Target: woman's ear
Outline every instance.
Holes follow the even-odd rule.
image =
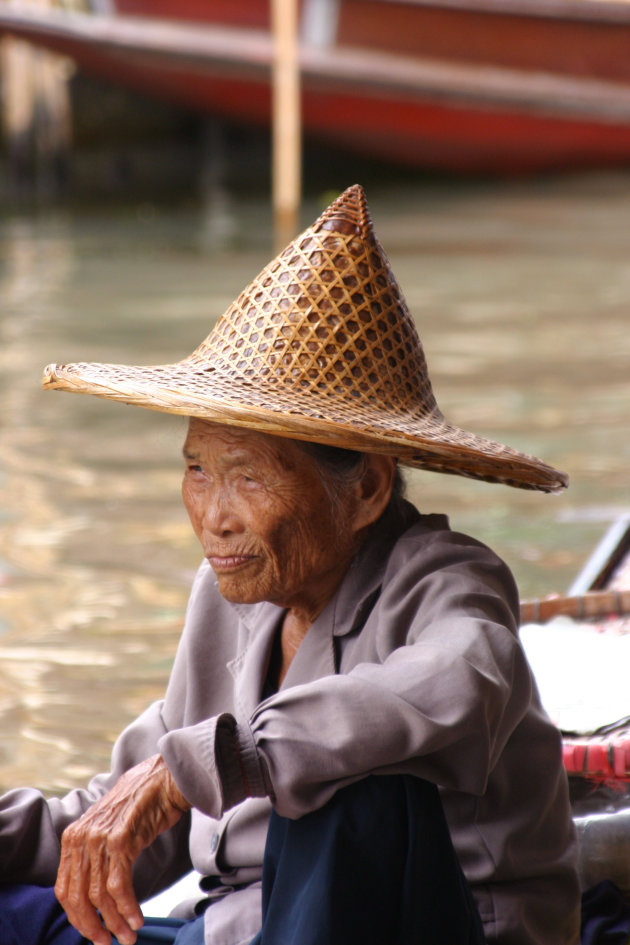
[[[362,477],[356,488],[356,497],[357,503],[352,525],[353,531],[357,533],[373,523],[382,515],[390,500],[394,483],[396,470],[396,461],[393,457],[385,455],[366,453],[366,467]]]

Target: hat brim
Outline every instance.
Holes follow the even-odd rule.
[[[389,416],[386,412],[357,410],[345,421],[339,419],[339,407],[328,395],[302,397],[294,389],[288,396],[281,387],[266,390],[258,383],[223,373],[217,368],[200,370],[193,362],[184,361],[174,364],[149,367],[94,363],[50,365],[44,370],[43,387],[92,395],[156,411],[195,417],[218,423],[246,428],[269,434],[361,451],[392,455],[408,466],[545,492],[559,492],[568,485],[568,476],[535,458],[489,439],[468,432],[447,422],[437,410],[428,416],[414,414]]]

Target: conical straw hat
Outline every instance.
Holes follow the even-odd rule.
[[[566,476],[537,459],[448,424],[439,410],[432,391],[422,346],[404,299],[375,233],[362,187],[355,185],[346,191],[252,281],[218,321],[210,334],[190,356],[177,363],[153,367],[87,363],[48,366],[44,372],[43,387],[85,393],[140,406],[345,448],[393,455],[406,465],[552,492],[567,486]]]

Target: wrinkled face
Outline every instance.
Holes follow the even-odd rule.
[[[351,560],[355,544],[352,509],[334,509],[311,459],[291,440],[220,425],[192,418],[184,447],[185,471],[183,483],[183,498],[194,530],[217,577],[221,594],[230,601],[244,603],[270,601],[283,607],[316,615],[333,595]]]

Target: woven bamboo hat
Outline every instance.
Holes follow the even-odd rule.
[[[400,289],[376,237],[363,190],[358,184],[345,191],[313,224],[262,271],[219,319],[211,333],[190,356],[174,364],[150,367],[89,363],[47,366],[42,386],[89,394],[161,411],[186,415],[274,434],[352,449],[393,455],[407,465],[548,492],[557,491],[567,485],[567,477],[539,460],[448,424],[438,409],[430,383],[422,345]]]

